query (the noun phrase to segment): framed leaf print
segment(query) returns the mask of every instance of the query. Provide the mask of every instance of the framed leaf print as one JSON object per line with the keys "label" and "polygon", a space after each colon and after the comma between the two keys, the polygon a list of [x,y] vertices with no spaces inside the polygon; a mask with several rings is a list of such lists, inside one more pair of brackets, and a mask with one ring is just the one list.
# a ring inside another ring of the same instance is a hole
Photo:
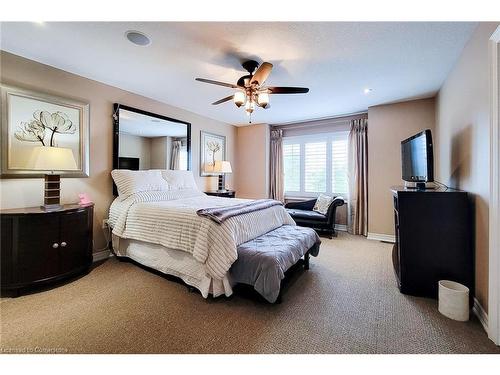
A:
{"label": "framed leaf print", "polygon": [[26,166],[35,147],[59,147],[71,149],[78,168],[73,171],[57,171],[64,177],[89,177],[89,104],[76,100],[54,96],[15,87],[0,85],[2,115],[1,120],[1,158],[1,178],[42,177],[45,171],[31,170]]}
{"label": "framed leaf print", "polygon": [[201,131],[200,142],[200,176],[214,176],[219,174],[212,171],[216,161],[221,161],[225,160],[226,154],[226,137],[219,135],[203,131]]}

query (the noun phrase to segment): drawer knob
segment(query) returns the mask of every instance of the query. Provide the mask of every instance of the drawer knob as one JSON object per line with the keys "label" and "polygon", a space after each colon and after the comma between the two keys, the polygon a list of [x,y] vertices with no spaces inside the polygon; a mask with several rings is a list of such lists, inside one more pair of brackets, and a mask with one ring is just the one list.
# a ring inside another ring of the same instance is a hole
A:
{"label": "drawer knob", "polygon": [[59,244],[57,243],[53,243],[52,247],[55,249],[59,247]]}
{"label": "drawer knob", "polygon": [[67,243],[65,242],[61,242],[61,247],[66,247],[67,245]]}

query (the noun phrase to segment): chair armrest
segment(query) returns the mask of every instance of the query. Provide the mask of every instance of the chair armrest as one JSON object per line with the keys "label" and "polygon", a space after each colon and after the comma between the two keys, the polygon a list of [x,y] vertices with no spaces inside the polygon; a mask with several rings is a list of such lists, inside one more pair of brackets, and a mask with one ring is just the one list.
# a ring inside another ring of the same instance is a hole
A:
{"label": "chair armrest", "polygon": [[336,208],[345,204],[345,201],[343,197],[339,196],[337,196],[332,202],[329,207],[326,216],[327,216],[329,225],[331,224],[333,226],[335,223]]}
{"label": "chair armrest", "polygon": [[335,205],[335,207],[337,207],[341,206],[345,204],[345,199],[343,197],[339,196],[338,196],[332,201],[331,205]]}
{"label": "chair armrest", "polygon": [[285,208],[295,209],[308,210],[312,210],[315,204],[317,199],[313,199],[311,200],[304,201],[298,202],[292,202],[286,203]]}

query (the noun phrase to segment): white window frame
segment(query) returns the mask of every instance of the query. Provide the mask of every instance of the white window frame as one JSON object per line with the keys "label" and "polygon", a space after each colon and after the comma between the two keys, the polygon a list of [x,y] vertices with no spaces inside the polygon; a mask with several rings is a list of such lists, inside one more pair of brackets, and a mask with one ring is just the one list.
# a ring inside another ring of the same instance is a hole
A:
{"label": "white window frame", "polygon": [[335,139],[348,139],[349,131],[336,131],[338,132],[323,133],[285,137],[283,137],[283,144],[300,144],[300,191],[285,191],[285,199],[317,198],[322,192],[305,192],[305,143],[312,142],[326,142],[326,177],[327,185],[324,194],[337,195],[347,195],[347,192],[332,192],[332,141]]}

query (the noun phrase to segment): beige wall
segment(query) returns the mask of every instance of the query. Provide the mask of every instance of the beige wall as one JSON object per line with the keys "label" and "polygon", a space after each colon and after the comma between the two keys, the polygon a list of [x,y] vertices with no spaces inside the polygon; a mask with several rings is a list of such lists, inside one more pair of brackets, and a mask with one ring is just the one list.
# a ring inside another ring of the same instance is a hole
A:
{"label": "beige wall", "polygon": [[119,138],[120,150],[126,150],[126,152],[120,152],[119,157],[128,157],[139,158],[139,170],[151,169],[152,139],[128,134],[120,132]]}
{"label": "beige wall", "polygon": [[368,232],[370,233],[394,235],[393,208],[392,196],[389,190],[391,186],[402,185],[401,172],[401,151],[400,147],[401,141],[427,128],[434,131],[435,123],[435,98],[416,100],[392,104],[370,107],[368,111],[368,203]]}
{"label": "beige wall", "polygon": [[270,132],[268,124],[257,124],[237,128],[236,145],[236,168],[239,172],[236,186],[237,192],[237,196],[243,198],[267,198],[269,190],[269,140]]}
{"label": "beige wall", "polygon": [[490,135],[489,70],[488,40],[499,23],[482,23],[478,27],[465,47],[457,63],[447,78],[438,95],[436,117],[436,135],[435,139],[437,159],[437,179],[448,185],[471,193],[475,213],[476,297],[487,312],[488,298],[488,274],[489,176],[490,165],[489,154]]}
{"label": "beige wall", "polygon": [[170,146],[171,138],[167,136],[165,137],[159,137],[151,138],[151,160],[150,164],[152,169],[170,169]]}
{"label": "beige wall", "polygon": [[[55,95],[66,97],[73,97],[90,103],[90,178],[62,178],[62,202],[66,203],[78,201],[78,192],[87,192],[95,203],[94,230],[95,250],[105,247],[105,239],[101,228],[102,220],[107,217],[109,206],[113,198],[110,173],[112,166],[112,104],[116,102],[185,121],[191,122],[192,169],[200,189],[215,189],[217,185],[216,177],[199,177],[199,157],[200,129],[227,136],[227,158],[234,163],[234,150],[236,131],[234,126],[220,122],[141,96],[48,66],[13,55],[2,51],[0,55],[0,75],[2,83],[20,86]],[[42,192],[43,188],[42,179],[5,179],[0,181],[0,203],[2,208],[36,206],[43,202]],[[230,187],[237,173],[236,168],[234,173],[226,179]]]}

